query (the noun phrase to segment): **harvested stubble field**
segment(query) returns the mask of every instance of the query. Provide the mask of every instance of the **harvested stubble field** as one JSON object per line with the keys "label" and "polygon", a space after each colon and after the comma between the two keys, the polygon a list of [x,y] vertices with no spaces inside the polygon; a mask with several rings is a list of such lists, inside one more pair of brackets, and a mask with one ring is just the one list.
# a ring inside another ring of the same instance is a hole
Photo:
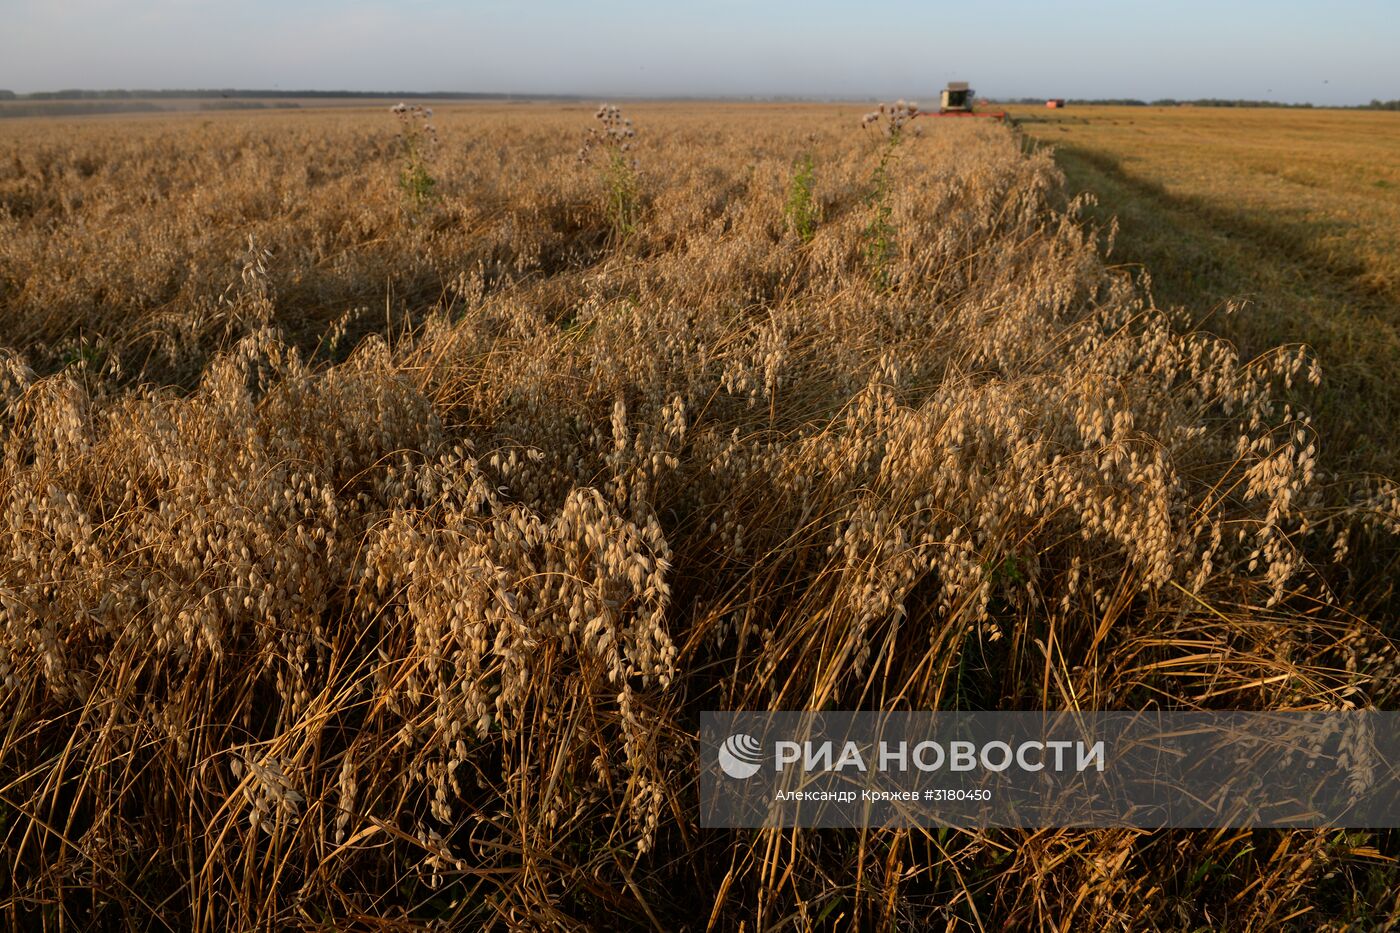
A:
{"label": "harvested stubble field", "polygon": [[1149,270],[1158,303],[1188,305],[1198,320],[1215,311],[1209,325],[1249,354],[1283,343],[1306,342],[1322,357],[1329,376],[1312,407],[1324,437],[1324,459],[1342,468],[1400,475],[1400,263],[1400,115],[1392,112],[1191,107],[1073,107],[1064,111],[1014,109],[1027,135],[1054,146],[1071,191],[1089,190],[1099,198],[1087,215],[1102,223],[1111,215],[1120,225],[1113,261],[1141,263]]}
{"label": "harvested stubble field", "polygon": [[838,107],[643,106],[579,154],[592,109],[553,106],[455,107],[426,121],[376,110],[54,123],[16,119],[0,127],[0,705],[0,916],[22,927],[461,929],[1255,929],[1377,923],[1400,911],[1393,835],[1351,832],[707,832],[696,825],[694,733],[701,708],[1391,708],[1400,685],[1390,604],[1400,505],[1393,484],[1326,473],[1306,409],[1328,370],[1296,344],[1249,357],[1153,303],[1132,275],[1104,264],[1104,231],[1086,223],[1050,157],[1004,127],[934,124],[893,144]]}

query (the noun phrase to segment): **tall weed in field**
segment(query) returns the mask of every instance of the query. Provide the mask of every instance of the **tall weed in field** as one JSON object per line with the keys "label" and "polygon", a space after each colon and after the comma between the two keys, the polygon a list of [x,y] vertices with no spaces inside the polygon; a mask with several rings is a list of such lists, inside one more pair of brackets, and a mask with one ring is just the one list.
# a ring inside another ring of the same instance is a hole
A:
{"label": "tall weed in field", "polygon": [[784,206],[784,214],[790,230],[801,242],[808,242],[813,238],[819,218],[819,207],[815,195],[815,158],[810,150],[801,154],[795,163]]}
{"label": "tall weed in field", "polygon": [[636,132],[631,119],[624,117],[619,107],[605,103],[594,113],[599,125],[588,130],[579,153],[579,162],[586,163],[593,159],[598,161],[605,193],[606,213],[609,222],[611,243],[616,246],[625,243],[635,234],[640,210],[640,197],[637,159],[631,154]]}
{"label": "tall weed in field", "polygon": [[871,218],[863,233],[863,251],[870,277],[883,290],[890,286],[890,263],[896,248],[896,229],[891,221],[893,213],[891,168],[906,128],[918,114],[918,104],[900,100],[891,105],[881,104],[877,110],[868,113],[862,118],[861,127],[867,132],[874,131],[879,139],[879,160],[871,175],[866,201],[871,211]]}
{"label": "tall weed in field", "polygon": [[432,121],[433,109],[415,105],[411,107],[400,102],[390,109],[399,119],[402,160],[398,176],[398,185],[412,211],[420,211],[436,197],[437,180],[428,170],[438,147],[438,136],[436,127]]}

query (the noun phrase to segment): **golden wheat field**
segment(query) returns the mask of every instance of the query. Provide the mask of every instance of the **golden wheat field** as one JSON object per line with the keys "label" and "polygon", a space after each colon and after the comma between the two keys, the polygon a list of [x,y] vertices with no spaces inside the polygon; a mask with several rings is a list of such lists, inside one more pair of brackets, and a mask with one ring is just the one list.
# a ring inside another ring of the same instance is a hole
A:
{"label": "golden wheat field", "polygon": [[1135,272],[1104,260],[1108,232],[1071,196],[1051,154],[1005,126],[919,120],[888,137],[849,106],[635,105],[599,120],[590,105],[440,107],[434,115],[378,109],[4,121],[0,130],[0,914],[14,928],[402,930],[1372,929],[1400,912],[1393,832],[702,830],[697,826],[695,733],[700,709],[1390,709],[1400,685],[1393,621],[1400,490],[1388,479],[1330,472],[1311,411],[1330,362],[1300,343],[1247,354],[1152,300]]}

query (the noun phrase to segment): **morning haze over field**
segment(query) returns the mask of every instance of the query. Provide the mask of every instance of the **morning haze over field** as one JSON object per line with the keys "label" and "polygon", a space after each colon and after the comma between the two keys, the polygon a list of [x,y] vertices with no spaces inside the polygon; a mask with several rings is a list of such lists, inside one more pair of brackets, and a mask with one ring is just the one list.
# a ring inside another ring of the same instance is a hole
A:
{"label": "morning haze over field", "polygon": [[[707,829],[699,813],[697,728],[704,711],[1104,711],[1361,711],[1400,707],[1400,78],[1396,19],[1385,4],[1012,4],[931,11],[924,4],[590,4],[75,2],[10,1],[0,14],[0,88],[384,90],[576,95],[556,100],[42,97],[0,99],[0,929],[573,930],[1384,930],[1400,913],[1400,838],[1363,825],[1304,830],[880,828],[823,831]],[[1079,105],[1078,97],[1314,103],[1315,108]],[[807,102],[622,99],[718,96],[802,96]]]}
{"label": "morning haze over field", "polygon": [[903,0],[853,4],[806,0],[757,4],[735,0],[674,4],[627,0],[582,4],[550,0],[535,3],[360,0],[353,3],[192,0],[132,4],[106,0],[8,0],[0,33],[0,87],[22,92],[68,88],[249,88],[452,91],[650,96],[777,95],[863,97],[931,95],[946,79],[971,78],[980,92],[997,97],[1234,98],[1340,106],[1400,97],[1400,20],[1389,0],[1320,4],[1313,2],[1147,3],[1095,0],[1048,4],[1028,0],[952,7]]}

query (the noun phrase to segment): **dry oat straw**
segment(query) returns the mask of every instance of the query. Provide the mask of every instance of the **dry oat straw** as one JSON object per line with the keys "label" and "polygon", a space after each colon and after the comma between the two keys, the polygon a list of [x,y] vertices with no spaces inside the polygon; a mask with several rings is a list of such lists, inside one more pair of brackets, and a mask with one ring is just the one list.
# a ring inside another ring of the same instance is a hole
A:
{"label": "dry oat straw", "polygon": [[[1400,531],[1400,497],[1392,483],[1325,473],[1306,405],[1327,364],[1295,345],[1247,360],[1104,263],[1108,231],[1085,225],[1051,158],[1003,126],[931,121],[888,160],[890,255],[877,282],[866,264],[870,177],[886,145],[843,108],[629,106],[601,131],[627,134],[624,162],[579,158],[592,107],[439,107],[433,146],[417,149],[430,195],[406,197],[401,128],[388,110],[52,122],[15,119],[0,128],[0,911],[6,925],[40,928],[554,929],[1258,928],[1395,912],[1396,876],[1368,833],[908,832],[717,832],[697,828],[693,731],[704,708],[1340,708],[1394,704],[1397,664],[1377,574]],[[818,225],[803,241],[783,215],[795,157],[811,152]],[[613,164],[628,170],[629,231],[618,237]]]}

